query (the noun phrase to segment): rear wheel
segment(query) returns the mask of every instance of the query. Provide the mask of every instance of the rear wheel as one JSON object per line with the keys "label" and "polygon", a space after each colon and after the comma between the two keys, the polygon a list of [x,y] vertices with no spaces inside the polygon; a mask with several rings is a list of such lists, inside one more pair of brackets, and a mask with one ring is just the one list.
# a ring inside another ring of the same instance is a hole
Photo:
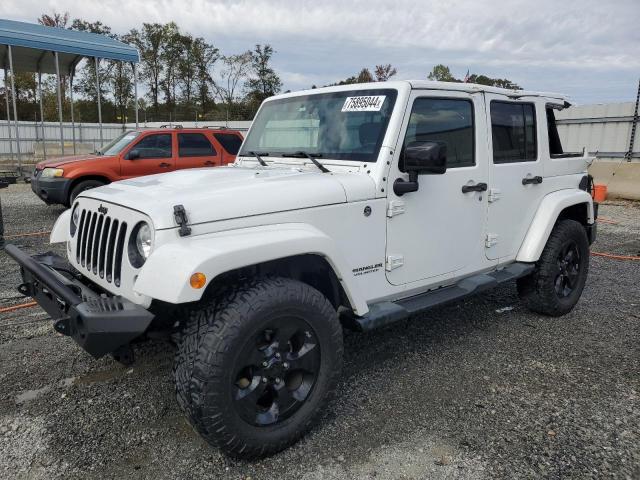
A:
{"label": "rear wheel", "polygon": [[88,180],[83,180],[76,184],[72,189],[69,196],[69,201],[67,206],[70,207],[73,203],[78,195],[82,192],[107,184],[103,181],[92,179]]}
{"label": "rear wheel", "polygon": [[540,313],[553,316],[560,316],[570,312],[579,300],[587,278],[589,263],[589,244],[584,227],[579,223],[573,220],[562,220],[556,224],[549,238],[534,272],[530,275],[518,280],[517,285],[519,295],[531,310]]}
{"label": "rear wheel", "polygon": [[341,369],[342,353],[342,330],[335,310],[322,294],[308,285],[291,279],[271,278],[240,287],[226,299],[219,300],[218,307],[206,306],[191,315],[181,338],[175,366],[177,395],[192,424],[206,440],[231,455],[244,458],[252,458],[276,452],[294,443],[314,425],[333,392]]}

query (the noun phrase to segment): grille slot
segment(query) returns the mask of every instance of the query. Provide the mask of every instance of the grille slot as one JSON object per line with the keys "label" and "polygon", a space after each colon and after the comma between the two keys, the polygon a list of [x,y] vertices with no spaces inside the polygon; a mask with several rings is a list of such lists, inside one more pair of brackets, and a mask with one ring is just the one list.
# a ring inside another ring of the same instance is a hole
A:
{"label": "grille slot", "polygon": [[81,213],[77,232],[76,249],[76,262],[81,271],[85,271],[105,279],[109,283],[114,283],[119,287],[121,282],[122,262],[124,257],[123,253],[126,246],[127,223],[88,209],[83,209]]}

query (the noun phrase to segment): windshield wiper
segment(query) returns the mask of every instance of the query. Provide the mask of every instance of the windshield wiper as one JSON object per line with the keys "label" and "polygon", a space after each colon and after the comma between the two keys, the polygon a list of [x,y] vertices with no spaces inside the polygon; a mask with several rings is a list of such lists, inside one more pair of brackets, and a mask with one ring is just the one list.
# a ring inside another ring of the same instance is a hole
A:
{"label": "windshield wiper", "polygon": [[261,154],[263,156],[267,156],[270,154],[268,153],[262,153],[260,154],[253,151],[248,151],[250,152],[246,152],[251,156],[253,156],[257,159],[261,166],[268,166],[268,164],[261,158]]}
{"label": "windshield wiper", "polygon": [[322,154],[310,154],[303,151],[299,151],[294,153],[289,154],[285,153],[282,153],[282,157],[303,158],[307,158],[313,162],[315,166],[316,166],[324,173],[330,173],[330,170],[323,166],[315,157],[322,157]]}

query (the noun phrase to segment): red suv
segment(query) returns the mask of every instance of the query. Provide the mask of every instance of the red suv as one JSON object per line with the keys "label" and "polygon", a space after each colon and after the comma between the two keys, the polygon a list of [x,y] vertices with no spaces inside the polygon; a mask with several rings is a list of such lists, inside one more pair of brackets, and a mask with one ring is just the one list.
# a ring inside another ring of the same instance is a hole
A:
{"label": "red suv", "polygon": [[44,161],[37,164],[31,180],[32,189],[46,204],[61,204],[69,207],[75,198],[80,192],[119,180],[182,169],[220,166],[233,162],[243,140],[241,133],[234,130],[206,128],[174,128],[126,131],[94,154],[82,156],[65,157]]}

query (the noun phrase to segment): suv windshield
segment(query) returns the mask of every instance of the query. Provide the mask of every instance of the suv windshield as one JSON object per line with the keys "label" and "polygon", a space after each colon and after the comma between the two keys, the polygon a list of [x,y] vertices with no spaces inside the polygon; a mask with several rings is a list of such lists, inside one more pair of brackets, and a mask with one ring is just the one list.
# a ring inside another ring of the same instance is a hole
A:
{"label": "suv windshield", "polygon": [[97,150],[97,153],[101,155],[116,155],[119,153],[136,138],[139,136],[140,132],[132,131],[127,131],[122,134],[100,149]]}
{"label": "suv windshield", "polygon": [[375,89],[371,90],[358,90],[300,96],[270,101],[263,105],[253,123],[239,155],[252,155],[248,152],[256,152],[273,156],[302,152],[323,158],[375,162],[384,137],[397,95],[397,91],[393,89]]}

